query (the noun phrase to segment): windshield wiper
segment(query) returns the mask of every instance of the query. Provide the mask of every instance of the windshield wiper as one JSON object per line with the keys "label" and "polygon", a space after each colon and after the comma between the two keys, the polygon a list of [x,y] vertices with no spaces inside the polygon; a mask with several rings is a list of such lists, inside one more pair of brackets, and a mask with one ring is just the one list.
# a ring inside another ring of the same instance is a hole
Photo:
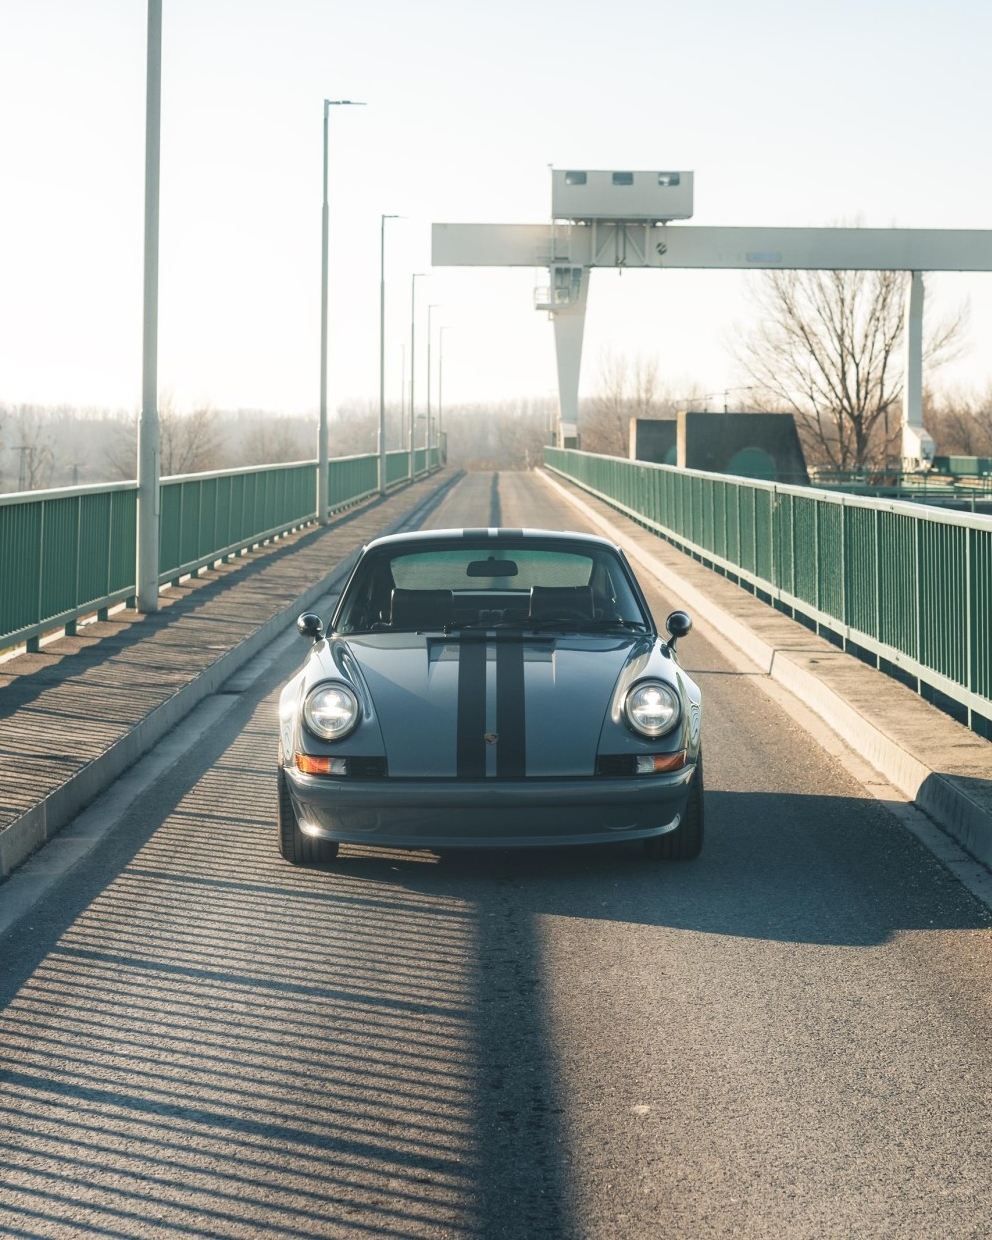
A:
{"label": "windshield wiper", "polygon": [[588,621],[580,621],[577,627],[584,631],[589,630],[607,630],[618,628],[637,633],[646,633],[650,630],[643,622],[626,620],[625,618],[605,618]]}
{"label": "windshield wiper", "polygon": [[529,622],[525,618],[496,621],[470,621],[450,623],[444,626],[444,633],[448,635],[465,630],[488,631],[504,629],[518,629],[529,626]]}
{"label": "windshield wiper", "polygon": [[609,631],[619,629],[632,632],[645,633],[649,631],[645,624],[620,618],[584,619],[557,618],[549,617],[548,618],[534,619],[521,622],[525,628],[535,630],[553,629],[568,632],[588,632]]}

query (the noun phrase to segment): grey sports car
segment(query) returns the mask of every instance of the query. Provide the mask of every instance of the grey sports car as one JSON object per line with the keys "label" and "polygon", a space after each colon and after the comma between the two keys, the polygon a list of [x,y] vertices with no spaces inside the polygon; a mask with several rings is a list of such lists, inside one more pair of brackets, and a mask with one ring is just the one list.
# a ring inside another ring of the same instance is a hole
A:
{"label": "grey sports car", "polygon": [[279,708],[278,837],[281,854],[293,864],[330,862],[342,843],[432,849],[566,845],[640,839],[650,857],[687,858],[698,856],[704,836],[700,690],[678,664],[675,644],[692,626],[688,614],[674,611],[667,619],[668,640],[661,639],[639,586],[621,550],[604,539],[582,534],[499,528],[421,532],[380,538],[364,547],[325,633],[319,616],[305,612],[296,626],[312,643],[305,662],[281,693]]}

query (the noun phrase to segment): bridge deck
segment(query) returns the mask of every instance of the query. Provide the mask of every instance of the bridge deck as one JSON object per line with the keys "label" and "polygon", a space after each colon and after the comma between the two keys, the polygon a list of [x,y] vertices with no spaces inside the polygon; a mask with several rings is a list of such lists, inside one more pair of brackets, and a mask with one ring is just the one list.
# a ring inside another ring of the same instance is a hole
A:
{"label": "bridge deck", "polygon": [[[0,665],[0,879],[6,876],[172,728],[198,701],[219,690],[241,665],[291,625],[297,611],[326,592],[364,541],[397,525],[451,480],[447,473],[349,513],[325,530],[308,529],[163,592],[161,612],[149,618],[125,611]],[[989,745],[893,681],[841,652],[586,493],[565,487],[640,564],[687,601],[695,617],[742,648],[770,677],[786,685],[987,866],[992,858],[992,786]]]}

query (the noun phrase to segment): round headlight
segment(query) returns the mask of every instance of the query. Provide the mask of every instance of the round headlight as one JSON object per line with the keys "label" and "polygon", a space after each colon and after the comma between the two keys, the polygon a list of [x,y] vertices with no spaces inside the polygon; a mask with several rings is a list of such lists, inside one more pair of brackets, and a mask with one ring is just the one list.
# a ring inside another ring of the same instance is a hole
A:
{"label": "round headlight", "polygon": [[326,740],[338,740],[349,734],[358,723],[360,712],[358,701],[352,690],[342,683],[317,685],[306,697],[303,708],[304,721],[311,732]]}
{"label": "round headlight", "polygon": [[624,703],[624,713],[627,721],[634,731],[647,738],[657,738],[669,732],[678,722],[681,712],[680,700],[675,690],[664,682],[653,681],[637,684],[627,693]]}

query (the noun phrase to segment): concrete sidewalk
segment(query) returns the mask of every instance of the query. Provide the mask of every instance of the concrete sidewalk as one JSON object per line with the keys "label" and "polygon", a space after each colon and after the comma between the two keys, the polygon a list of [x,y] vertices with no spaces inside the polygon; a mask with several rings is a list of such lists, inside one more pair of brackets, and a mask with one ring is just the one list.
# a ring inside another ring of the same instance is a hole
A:
{"label": "concrete sidewalk", "polygon": [[295,621],[298,612],[343,581],[364,541],[403,526],[412,516],[428,510],[458,475],[446,470],[345,513],[327,527],[311,527],[272,542],[161,592],[159,613],[145,617],[129,609],[112,613],[106,621],[81,624],[75,637],[63,637],[0,664],[0,879],[4,878],[143,755],[202,700],[213,693],[246,662]]}
{"label": "concrete sidewalk", "polygon": [[730,643],[748,662],[789,690],[889,781],[984,866],[992,867],[992,745],[930,704],[906,686],[839,649],[716,572],[695,561],[656,534],[561,477],[542,471],[542,477],[611,539],[623,545],[638,573],[649,572],[686,604],[694,617]]}

